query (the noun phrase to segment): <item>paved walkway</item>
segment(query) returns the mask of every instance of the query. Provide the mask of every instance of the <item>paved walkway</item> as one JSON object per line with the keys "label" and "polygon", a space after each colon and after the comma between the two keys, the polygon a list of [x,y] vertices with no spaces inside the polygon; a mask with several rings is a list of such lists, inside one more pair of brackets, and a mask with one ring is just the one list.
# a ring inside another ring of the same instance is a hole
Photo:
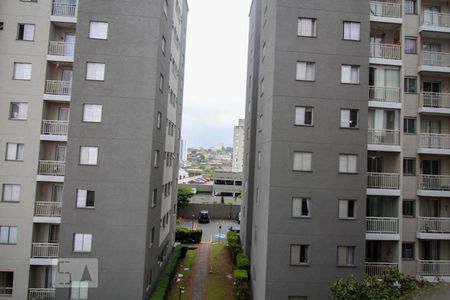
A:
{"label": "paved walkway", "polygon": [[208,261],[210,250],[210,243],[202,243],[199,244],[196,262],[194,266],[194,271],[191,284],[192,290],[190,300],[206,300],[207,291],[208,271]]}

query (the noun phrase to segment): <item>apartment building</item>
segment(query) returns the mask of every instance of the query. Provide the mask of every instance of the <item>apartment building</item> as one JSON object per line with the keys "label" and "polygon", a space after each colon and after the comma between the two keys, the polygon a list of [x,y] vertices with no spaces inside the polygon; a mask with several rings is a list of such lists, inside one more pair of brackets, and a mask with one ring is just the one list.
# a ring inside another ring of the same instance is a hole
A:
{"label": "apartment building", "polygon": [[245,147],[242,240],[245,250],[252,257],[251,282],[256,299],[325,299],[330,285],[336,278],[367,273],[379,277],[386,269],[394,268],[419,278],[450,281],[449,206],[450,190],[449,145],[450,14],[448,1],[411,0],[401,1],[278,1],[254,0],[250,13],[249,60],[246,115],[246,143]]}
{"label": "apartment building", "polygon": [[[186,26],[188,9],[186,1],[171,0],[145,1],[9,0],[0,2],[0,113],[0,154],[3,158],[0,162],[0,299],[147,299],[152,291],[173,246],[176,208],[176,196],[183,88]],[[89,281],[71,281],[68,289],[57,286],[58,264],[62,259],[98,259],[98,288],[90,288]]]}
{"label": "apartment building", "polygon": [[244,144],[244,140],[245,132],[244,128],[245,126],[245,120],[243,119],[239,119],[238,121],[238,125],[234,126],[233,139],[233,144],[232,167],[232,172],[235,172],[242,173],[243,169]]}

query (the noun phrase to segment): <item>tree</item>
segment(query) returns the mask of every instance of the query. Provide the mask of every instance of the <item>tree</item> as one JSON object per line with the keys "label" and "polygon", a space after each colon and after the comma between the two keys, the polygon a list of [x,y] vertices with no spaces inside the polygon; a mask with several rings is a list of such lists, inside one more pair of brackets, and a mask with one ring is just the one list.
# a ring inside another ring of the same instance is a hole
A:
{"label": "tree", "polygon": [[191,189],[185,188],[183,188],[178,190],[177,199],[177,205],[178,209],[185,207],[189,204],[190,199],[194,196],[194,194]]}

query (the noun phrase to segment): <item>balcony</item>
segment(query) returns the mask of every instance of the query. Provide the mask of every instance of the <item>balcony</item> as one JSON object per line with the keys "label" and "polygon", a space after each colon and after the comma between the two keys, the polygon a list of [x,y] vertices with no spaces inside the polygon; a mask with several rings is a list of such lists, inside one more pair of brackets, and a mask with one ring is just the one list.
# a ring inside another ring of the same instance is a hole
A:
{"label": "balcony", "polygon": [[376,64],[391,65],[402,66],[401,55],[401,46],[396,44],[390,44],[370,43],[370,64]]}
{"label": "balcony", "polygon": [[385,272],[391,269],[398,269],[398,264],[396,263],[375,262],[366,262],[365,265],[365,270],[366,274],[367,274],[374,277],[381,277],[383,276]]}
{"label": "balcony", "polygon": [[77,21],[77,5],[75,4],[71,4],[54,2],[52,5],[51,21],[53,22],[72,23],[76,23]]}
{"label": "balcony", "polygon": [[421,239],[434,240],[450,240],[450,218],[425,217],[418,217],[418,227],[417,238]]}
{"label": "balcony", "polygon": [[38,164],[38,181],[51,182],[64,182],[65,166],[65,162],[63,161],[40,160]]}
{"label": "balcony", "polygon": [[436,280],[436,277],[445,277],[443,278],[439,278],[447,282],[449,282],[450,276],[450,261],[440,260],[419,260],[418,265],[418,275],[421,276],[425,277],[429,277],[431,278],[427,278],[432,281]]}
{"label": "balcony", "polygon": [[373,151],[380,151],[397,152],[401,152],[400,143],[400,130],[376,129],[372,129],[368,128],[368,150]]}
{"label": "balcony", "polygon": [[400,87],[385,87],[369,86],[369,107],[382,108],[401,109],[400,98]]}
{"label": "balcony", "polygon": [[46,80],[45,89],[44,100],[65,101],[70,101],[72,82],[68,81]]}
{"label": "balcony", "polygon": [[29,288],[28,296],[28,300],[55,300],[56,298],[56,289],[46,288]]}
{"label": "balcony", "polygon": [[399,183],[400,175],[396,173],[381,173],[367,172],[368,179],[367,184],[367,194],[370,195],[393,196],[400,196]]}
{"label": "balcony", "polygon": [[40,223],[59,224],[61,223],[62,207],[62,202],[45,202],[39,201],[35,203],[35,211],[33,221],[35,223]]}
{"label": "balcony", "polygon": [[75,44],[66,42],[50,41],[49,43],[47,60],[51,61],[60,62],[73,62],[74,60],[74,50]]}
{"label": "balcony", "polygon": [[419,112],[422,113],[445,114],[450,114],[450,93],[441,93],[425,92],[421,92],[420,97],[420,103]]}
{"label": "balcony", "polygon": [[366,217],[366,240],[399,240],[399,219],[390,217]]}
{"label": "balcony", "polygon": [[388,2],[374,1],[370,1],[370,20],[376,22],[381,22],[401,24],[402,22],[402,9],[401,4],[397,3]]}
{"label": "balcony", "polygon": [[419,189],[417,194],[420,196],[431,197],[450,197],[450,176],[446,175],[428,175],[420,174],[419,177]]}
{"label": "balcony", "polygon": [[68,121],[50,120],[43,120],[42,123],[41,136],[41,140],[50,141],[67,141],[68,127]]}
{"label": "balcony", "polygon": [[423,72],[444,73],[450,73],[450,53],[439,52],[431,51],[422,51],[420,58],[419,72]]}
{"label": "balcony", "polygon": [[429,12],[423,12],[421,16],[419,31],[422,32],[431,32],[450,33],[450,14],[445,13]]}
{"label": "balcony", "polygon": [[421,154],[427,154],[446,155],[450,155],[450,134],[440,134],[424,133],[420,133],[419,136],[419,147],[417,152]]}
{"label": "balcony", "polygon": [[53,266],[57,265],[57,260],[59,253],[59,244],[55,243],[32,243],[32,250],[30,262],[31,265],[43,265],[41,266],[53,265]]}

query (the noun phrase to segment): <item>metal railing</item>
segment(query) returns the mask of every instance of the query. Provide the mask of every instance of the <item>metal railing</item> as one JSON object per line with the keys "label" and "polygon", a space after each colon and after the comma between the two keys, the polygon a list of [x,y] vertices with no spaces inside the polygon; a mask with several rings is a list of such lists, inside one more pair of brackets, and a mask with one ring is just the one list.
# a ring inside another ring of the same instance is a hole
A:
{"label": "metal railing", "polygon": [[393,102],[397,103],[400,102],[400,88],[398,87],[385,87],[369,86],[369,100],[372,101],[389,102]]}
{"label": "metal railing", "polygon": [[419,147],[422,148],[447,149],[450,149],[450,135],[446,134],[421,133],[419,135]]}
{"label": "metal railing", "polygon": [[391,234],[398,234],[399,232],[399,220],[398,218],[386,217],[366,217],[366,232],[368,233]]}
{"label": "metal railing", "polygon": [[424,190],[449,191],[450,191],[450,176],[444,175],[428,175],[420,174],[419,177],[419,189]]}
{"label": "metal railing", "polygon": [[402,13],[401,4],[397,3],[386,2],[376,1],[371,1],[370,4],[370,13],[372,16],[385,17],[396,18],[400,18],[402,17]]}
{"label": "metal railing", "polygon": [[392,59],[396,60],[400,60],[401,58],[401,46],[396,44],[371,43],[370,46],[370,57],[373,58]]}
{"label": "metal railing", "polygon": [[29,288],[29,293],[28,300],[55,300],[56,298],[56,289],[48,288]]}
{"label": "metal railing", "polygon": [[450,276],[450,261],[440,260],[419,260],[418,267],[418,274],[422,276]]}
{"label": "metal railing", "polygon": [[76,17],[77,15],[77,5],[75,4],[59,3],[55,2],[52,6],[52,16],[65,17]]}
{"label": "metal railing", "polygon": [[368,129],[368,144],[390,145],[400,145],[400,132],[399,130],[375,129]]}
{"label": "metal railing", "polygon": [[450,53],[439,52],[431,51],[422,51],[421,56],[420,64],[422,65],[433,66],[446,67],[450,67]]}
{"label": "metal railing", "polygon": [[450,93],[441,93],[425,92],[421,92],[420,103],[421,107],[442,108],[450,108]]}
{"label": "metal railing", "polygon": [[428,12],[426,11],[422,13],[421,18],[421,24],[424,25],[429,26],[444,27],[449,28],[450,26],[450,14],[444,13],[432,12]]}
{"label": "metal railing", "polygon": [[32,258],[58,258],[59,250],[59,244],[55,243],[32,243]]}
{"label": "metal railing", "polygon": [[49,44],[48,53],[49,55],[60,56],[67,56],[69,57],[74,56],[74,49],[75,45],[74,43],[62,42],[54,41],[50,41]]}
{"label": "metal railing", "polygon": [[64,176],[65,172],[65,162],[63,161],[58,161],[40,160],[39,162],[38,173],[39,175],[60,176]]}
{"label": "metal railing", "polygon": [[46,80],[45,93],[55,95],[70,96],[71,93],[72,83],[71,81],[64,81],[50,80]]}
{"label": "metal railing", "polygon": [[366,274],[367,274],[374,277],[382,277],[386,271],[390,270],[391,269],[397,269],[399,264],[395,263],[375,262],[366,262],[365,265],[365,270]]}
{"label": "metal railing", "polygon": [[43,120],[42,123],[42,131],[41,133],[45,135],[67,135],[68,133],[68,121],[50,120]]}
{"label": "metal railing", "polygon": [[449,233],[450,235],[450,218],[446,218],[426,217],[419,217],[418,220],[418,231],[420,232],[441,233]]}
{"label": "metal railing", "polygon": [[377,189],[399,189],[399,181],[400,175],[396,173],[380,173],[368,172],[368,188]]}
{"label": "metal railing", "polygon": [[62,202],[45,202],[39,201],[35,203],[35,216],[56,217],[60,217],[62,213]]}

